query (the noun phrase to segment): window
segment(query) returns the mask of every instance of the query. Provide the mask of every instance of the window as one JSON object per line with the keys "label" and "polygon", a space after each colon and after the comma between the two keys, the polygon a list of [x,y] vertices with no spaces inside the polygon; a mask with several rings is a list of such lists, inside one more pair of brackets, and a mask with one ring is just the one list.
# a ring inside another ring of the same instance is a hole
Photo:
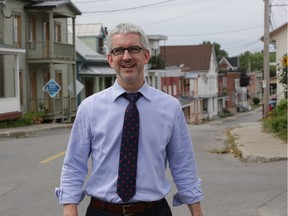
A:
{"label": "window", "polygon": [[28,29],[28,48],[32,50],[35,49],[36,49],[36,42],[35,44],[36,38],[36,20],[33,18],[29,18]]}
{"label": "window", "polygon": [[236,78],[235,81],[235,89],[239,88],[240,86],[240,78]]}
{"label": "window", "polygon": [[15,15],[13,19],[13,43],[15,47],[21,47],[21,20],[20,16],[16,15]]}
{"label": "window", "polygon": [[61,42],[61,25],[59,23],[55,23],[55,42]]}

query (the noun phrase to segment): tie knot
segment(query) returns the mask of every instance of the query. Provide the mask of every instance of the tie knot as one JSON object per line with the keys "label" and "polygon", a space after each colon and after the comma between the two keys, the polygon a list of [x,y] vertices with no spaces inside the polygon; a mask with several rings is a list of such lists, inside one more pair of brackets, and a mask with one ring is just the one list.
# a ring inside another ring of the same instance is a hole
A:
{"label": "tie knot", "polygon": [[135,92],[137,93],[124,93],[123,96],[131,103],[136,103],[136,101],[140,98],[142,94],[139,92]]}

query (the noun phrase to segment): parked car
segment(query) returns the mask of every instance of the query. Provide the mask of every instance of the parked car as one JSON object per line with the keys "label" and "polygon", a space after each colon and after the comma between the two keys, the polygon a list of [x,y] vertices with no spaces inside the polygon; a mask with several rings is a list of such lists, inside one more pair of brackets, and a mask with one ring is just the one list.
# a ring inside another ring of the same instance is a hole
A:
{"label": "parked car", "polygon": [[270,112],[276,107],[277,103],[277,99],[273,98],[269,100],[269,112]]}

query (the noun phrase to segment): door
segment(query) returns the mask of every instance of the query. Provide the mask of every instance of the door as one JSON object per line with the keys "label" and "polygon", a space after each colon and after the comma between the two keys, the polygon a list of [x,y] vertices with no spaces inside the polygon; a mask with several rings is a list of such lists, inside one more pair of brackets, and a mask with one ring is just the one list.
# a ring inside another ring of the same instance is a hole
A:
{"label": "door", "polygon": [[37,111],[37,79],[36,72],[30,72],[30,82],[31,90],[30,94],[31,92],[30,99],[31,97],[30,104],[30,108],[31,110],[29,111]]}
{"label": "door", "polygon": [[49,49],[50,45],[49,47],[50,42],[49,37],[49,22],[45,21],[43,23],[43,56],[44,58],[48,58],[49,56]]}

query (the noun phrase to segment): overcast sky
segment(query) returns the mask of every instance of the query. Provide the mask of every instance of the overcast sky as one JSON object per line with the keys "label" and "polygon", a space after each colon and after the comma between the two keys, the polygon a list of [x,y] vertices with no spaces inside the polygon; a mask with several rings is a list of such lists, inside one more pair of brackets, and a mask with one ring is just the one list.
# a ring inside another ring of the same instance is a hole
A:
{"label": "overcast sky", "polygon": [[[259,40],[264,33],[264,0],[136,0],[72,0],[75,5],[80,9],[82,15],[77,17],[76,22],[81,24],[92,23],[100,23],[109,29],[121,22],[130,22],[138,25],[142,27],[146,34],[158,34],[167,36],[168,40],[164,42],[167,45],[197,45],[205,41],[216,42],[220,44],[222,49],[226,50],[230,57],[238,55],[247,51],[253,52],[263,50],[263,43]],[[287,0],[270,0],[272,5],[271,10],[271,30],[276,28],[287,22]],[[162,41],[160,45],[165,45]]]}

